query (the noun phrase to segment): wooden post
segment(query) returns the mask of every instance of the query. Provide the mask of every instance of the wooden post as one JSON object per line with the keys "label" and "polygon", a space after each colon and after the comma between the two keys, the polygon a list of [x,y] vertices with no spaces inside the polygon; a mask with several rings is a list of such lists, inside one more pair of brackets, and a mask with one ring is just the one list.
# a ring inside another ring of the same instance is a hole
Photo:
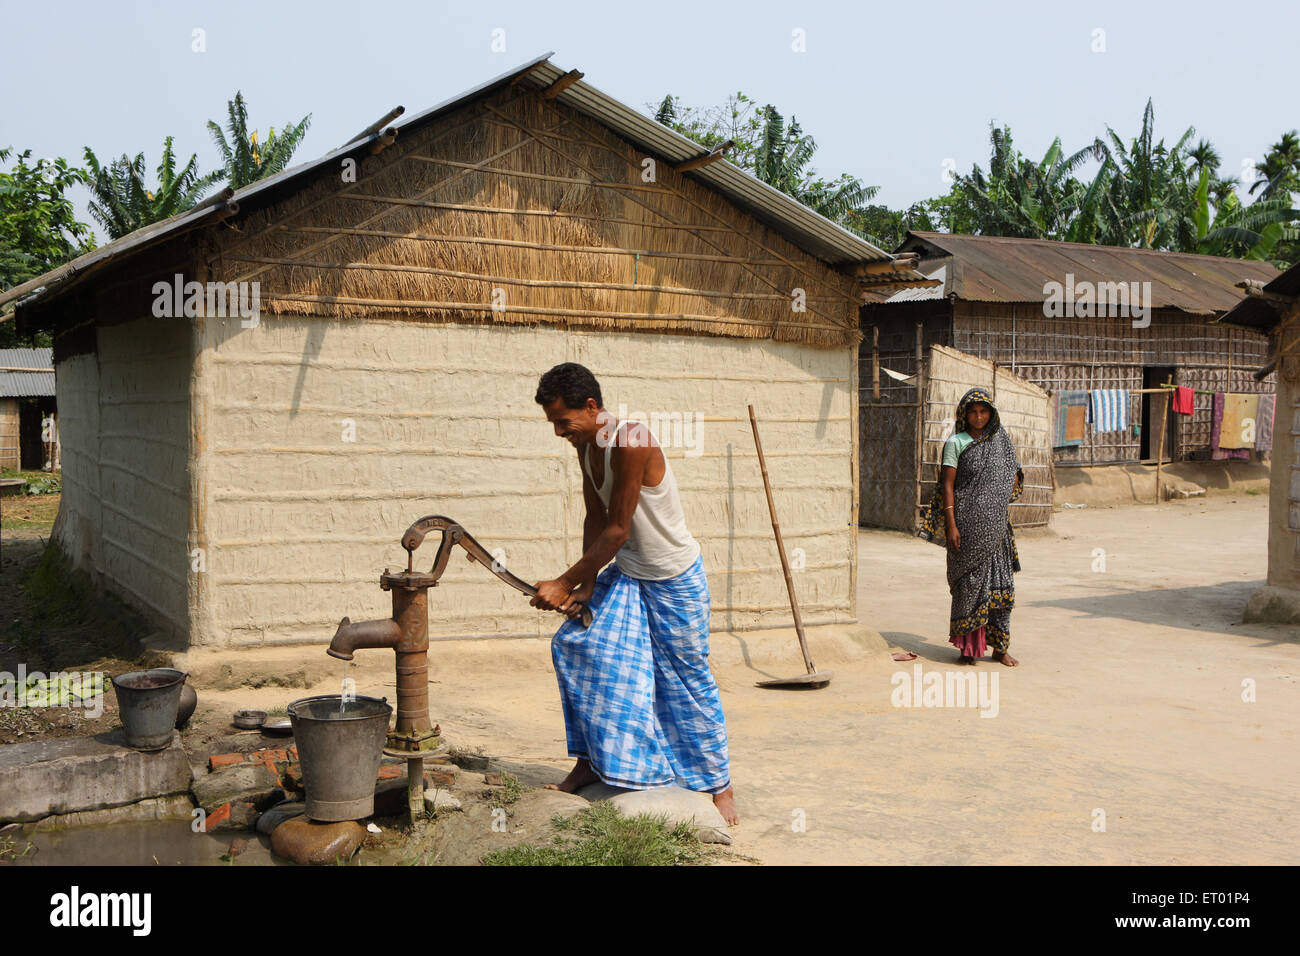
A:
{"label": "wooden post", "polygon": [[[1173,391],[1167,388],[1162,411],[1161,424],[1156,454],[1157,463],[1155,493],[1157,504],[1161,504],[1163,499],[1161,491],[1161,476],[1165,445],[1166,428]],[[1167,384],[1172,384],[1172,374],[1167,379]]]}
{"label": "wooden post", "polygon": [[873,398],[878,399],[881,397],[880,383],[880,369],[878,349],[878,326],[873,326],[872,333],[872,364],[873,386]]}
{"label": "wooden post", "polygon": [[915,346],[917,402],[917,419],[915,433],[916,455],[915,482],[916,486],[914,520],[919,516],[923,503],[922,475],[923,471],[924,439],[924,424],[926,405],[923,342],[923,324],[919,321],[916,325]]}

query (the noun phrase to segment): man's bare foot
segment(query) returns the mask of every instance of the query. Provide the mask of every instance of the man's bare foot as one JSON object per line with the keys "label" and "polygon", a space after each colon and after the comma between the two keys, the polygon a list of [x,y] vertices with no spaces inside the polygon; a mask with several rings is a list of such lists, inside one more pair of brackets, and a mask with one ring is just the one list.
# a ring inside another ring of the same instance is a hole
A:
{"label": "man's bare foot", "polygon": [[733,788],[729,787],[726,790],[713,796],[713,802],[729,826],[735,825],[740,821],[735,805]]}
{"label": "man's bare foot", "polygon": [[562,782],[558,784],[547,784],[542,788],[557,790],[568,793],[572,793],[586,785],[597,782],[599,778],[591,768],[589,760],[585,758],[578,758],[574,767]]}
{"label": "man's bare foot", "polygon": [[1018,660],[1014,658],[1007,652],[996,652],[992,655],[994,660],[998,661],[1006,666],[1013,667],[1019,664]]}

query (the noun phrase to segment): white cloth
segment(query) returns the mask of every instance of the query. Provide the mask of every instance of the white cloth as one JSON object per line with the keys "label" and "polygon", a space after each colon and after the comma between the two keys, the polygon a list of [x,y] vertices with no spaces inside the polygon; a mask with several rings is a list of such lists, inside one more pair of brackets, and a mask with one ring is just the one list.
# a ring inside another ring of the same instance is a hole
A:
{"label": "white cloth", "polygon": [[[663,580],[675,577],[690,568],[701,554],[700,546],[687,529],[680,503],[676,481],[665,455],[665,475],[655,487],[641,486],[638,503],[633,515],[628,539],[615,555],[615,564],[627,576],[643,580]],[[611,455],[614,444],[622,440],[620,434],[628,422],[622,421],[605,446],[604,481],[596,490],[605,506],[609,507],[613,486]],[[583,458],[583,467],[594,484],[589,458],[590,446]]]}

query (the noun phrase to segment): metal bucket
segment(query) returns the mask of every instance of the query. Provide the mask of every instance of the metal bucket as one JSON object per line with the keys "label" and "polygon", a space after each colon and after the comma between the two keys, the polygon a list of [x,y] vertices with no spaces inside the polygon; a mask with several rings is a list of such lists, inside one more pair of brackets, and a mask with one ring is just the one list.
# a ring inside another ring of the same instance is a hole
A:
{"label": "metal bucket", "polygon": [[176,723],[182,688],[188,675],[180,670],[169,668],[154,668],[147,670],[124,673],[112,679],[127,743],[135,749],[149,751],[165,749],[171,742]]}
{"label": "metal bucket", "polygon": [[383,698],[350,697],[340,714],[341,695],[322,695],[295,700],[287,708],[300,761],[305,792],[305,813],[310,819],[327,822],[365,819],[373,814],[376,781],[393,709]]}

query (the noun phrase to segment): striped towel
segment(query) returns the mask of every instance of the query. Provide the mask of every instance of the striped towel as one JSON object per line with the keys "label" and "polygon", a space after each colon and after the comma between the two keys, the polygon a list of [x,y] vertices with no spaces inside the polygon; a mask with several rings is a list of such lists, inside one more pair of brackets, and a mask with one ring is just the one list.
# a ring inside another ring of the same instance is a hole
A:
{"label": "striped towel", "polygon": [[1126,429],[1128,425],[1128,391],[1120,389],[1098,389],[1090,392],[1091,421],[1095,432],[1108,432]]}
{"label": "striped towel", "polygon": [[689,790],[720,793],[730,786],[727,737],[718,688],[708,666],[710,599],[702,558],[697,558],[693,566],[673,579],[647,580],[632,578],[611,564],[598,576],[590,604],[595,620],[585,631],[577,621],[565,621],[552,640],[552,656],[561,694],[569,755],[589,759],[593,771],[608,785],[638,790],[675,784]]}

